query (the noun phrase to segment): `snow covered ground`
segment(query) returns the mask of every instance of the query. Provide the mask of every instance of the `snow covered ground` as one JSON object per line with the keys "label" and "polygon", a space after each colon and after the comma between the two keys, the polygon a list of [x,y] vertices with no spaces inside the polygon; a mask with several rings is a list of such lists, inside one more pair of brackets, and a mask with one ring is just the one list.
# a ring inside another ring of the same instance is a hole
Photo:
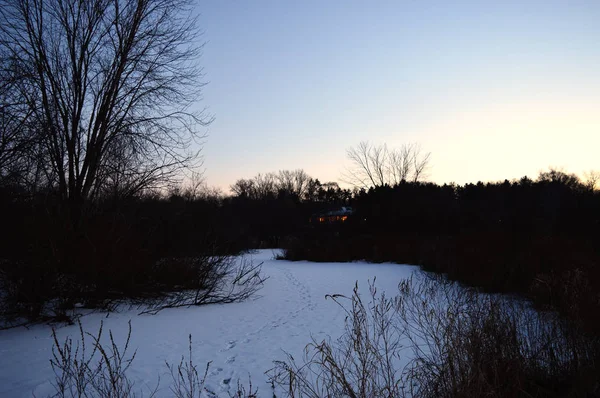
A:
{"label": "snow covered ground", "polygon": [[[344,312],[331,300],[326,300],[324,295],[338,293],[350,296],[357,280],[363,292],[368,293],[367,281],[377,277],[377,290],[395,294],[399,282],[409,277],[418,267],[394,264],[290,262],[274,260],[272,250],[261,250],[251,255],[254,262],[264,262],[263,271],[269,278],[256,298],[240,303],[164,310],[157,315],[137,315],[137,309],[109,314],[94,313],[81,318],[84,330],[95,333],[103,320],[105,331],[112,330],[117,342],[125,342],[130,319],[132,327],[132,347],[137,350],[136,358],[128,374],[135,383],[135,390],[144,392],[145,397],[155,386],[160,375],[160,384],[157,396],[170,396],[171,377],[164,362],[177,364],[188,351],[188,335],[192,334],[194,359],[202,372],[207,361],[212,361],[206,386],[222,397],[234,392],[238,379],[246,385],[250,375],[254,387],[259,388],[259,396],[270,397],[271,389],[264,372],[271,368],[275,359],[283,360],[287,351],[299,360],[312,335],[319,341],[328,336],[335,338],[341,335],[344,325]],[[50,326],[38,325],[28,329],[20,328],[0,332],[0,397],[45,397],[52,392],[53,373],[49,361],[52,355],[52,340]],[[68,336],[78,339],[78,326],[60,326],[57,332],[60,342]]]}

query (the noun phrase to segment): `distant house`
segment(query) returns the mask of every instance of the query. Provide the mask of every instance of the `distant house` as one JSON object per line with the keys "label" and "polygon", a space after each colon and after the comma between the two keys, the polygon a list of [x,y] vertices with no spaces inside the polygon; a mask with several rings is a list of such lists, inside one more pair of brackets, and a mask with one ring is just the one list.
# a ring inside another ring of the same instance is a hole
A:
{"label": "distant house", "polygon": [[314,224],[321,224],[342,223],[348,220],[348,218],[354,213],[351,207],[344,206],[337,209],[322,213],[315,214],[311,217],[310,222]]}

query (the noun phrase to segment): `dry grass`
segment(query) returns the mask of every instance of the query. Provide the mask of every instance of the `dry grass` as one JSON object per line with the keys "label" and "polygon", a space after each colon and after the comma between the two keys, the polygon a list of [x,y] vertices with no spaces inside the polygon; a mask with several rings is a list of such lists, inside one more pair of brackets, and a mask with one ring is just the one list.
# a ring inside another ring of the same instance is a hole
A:
{"label": "dry grass", "polygon": [[595,396],[600,393],[598,378],[598,341],[587,336],[559,318],[556,314],[537,312],[526,302],[503,296],[485,295],[474,290],[461,287],[440,277],[417,273],[413,278],[400,284],[398,293],[393,299],[378,293],[371,283],[369,301],[365,303],[356,286],[352,297],[330,295],[347,313],[345,334],[338,340],[314,341],[307,345],[302,363],[289,356],[287,361],[277,362],[269,372],[274,383],[286,389],[290,397],[495,397],[518,396],[528,397]]}
{"label": "dry grass", "polygon": [[[55,377],[53,382],[54,390],[53,398],[113,398],[154,397],[159,390],[160,379],[157,375],[156,387],[147,391],[134,389],[134,383],[128,376],[128,370],[132,368],[136,352],[130,353],[132,331],[130,322],[125,343],[120,347],[116,342],[110,330],[108,343],[102,342],[103,328],[102,322],[96,334],[85,332],[79,322],[79,339],[74,341],[70,336],[61,343],[53,329],[54,345],[52,349],[53,357],[50,361]],[[170,373],[172,380],[170,395],[177,398],[200,398],[206,396],[217,396],[214,392],[210,391],[205,383],[211,362],[206,363],[202,378],[193,359],[192,336],[189,334],[189,346],[188,357],[183,356],[179,364],[175,365],[167,362],[166,366]],[[257,398],[256,392],[250,379],[247,386],[237,381],[237,390],[229,395],[233,398]]]}

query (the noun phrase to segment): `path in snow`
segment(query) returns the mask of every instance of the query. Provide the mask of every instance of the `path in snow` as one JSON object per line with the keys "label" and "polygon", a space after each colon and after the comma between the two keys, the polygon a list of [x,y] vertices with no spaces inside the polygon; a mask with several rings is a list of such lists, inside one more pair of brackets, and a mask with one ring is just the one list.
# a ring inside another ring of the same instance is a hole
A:
{"label": "path in snow", "polygon": [[[336,293],[350,295],[357,280],[363,292],[367,293],[367,281],[377,276],[377,288],[394,294],[400,281],[409,277],[416,267],[393,264],[289,262],[274,260],[272,250],[262,250],[252,255],[253,261],[264,262],[263,271],[269,278],[256,298],[240,303],[165,310],[154,316],[147,315],[139,316],[135,310],[108,314],[91,314],[81,318],[85,330],[95,332],[103,320],[106,333],[111,328],[117,341],[123,341],[127,333],[127,321],[132,320],[132,345],[138,352],[129,373],[137,391],[143,390],[146,396],[155,386],[160,375],[159,397],[170,396],[171,377],[165,365],[165,361],[176,365],[188,350],[188,335],[192,334],[195,363],[203,370],[207,361],[212,361],[207,379],[207,387],[221,397],[234,392],[238,379],[245,385],[251,376],[253,386],[259,388],[260,396],[272,396],[265,372],[272,367],[273,360],[286,358],[284,352],[288,352],[298,359],[302,357],[303,349],[311,340],[311,336],[318,340],[340,337],[344,324],[344,312],[331,300],[326,300],[324,295]],[[0,397],[31,397],[33,392],[38,397],[46,397],[52,390],[51,382],[53,375],[49,363],[52,348],[51,329],[43,324],[28,329],[20,328],[0,332]],[[69,336],[78,337],[78,326],[63,326],[57,330],[60,341]]]}

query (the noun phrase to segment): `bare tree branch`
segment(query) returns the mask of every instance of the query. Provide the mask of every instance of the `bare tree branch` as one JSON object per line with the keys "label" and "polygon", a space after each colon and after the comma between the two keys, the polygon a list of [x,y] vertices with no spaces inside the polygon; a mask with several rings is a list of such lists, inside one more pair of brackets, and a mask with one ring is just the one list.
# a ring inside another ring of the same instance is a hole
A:
{"label": "bare tree branch", "polygon": [[[9,85],[19,105],[10,107],[3,101],[1,127],[11,122],[10,134],[19,134],[19,126],[34,126],[42,144],[38,148],[49,161],[47,175],[54,179],[63,197],[72,202],[82,202],[118,185],[126,192],[133,193],[180,177],[179,170],[197,165],[200,153],[189,151],[190,145],[203,137],[198,128],[212,121],[203,111],[195,112],[189,109],[201,96],[202,70],[196,64],[202,50],[190,0],[92,0],[88,1],[62,0],[0,0],[0,52],[4,59],[2,71],[2,86]],[[6,141],[17,142],[3,131],[0,141],[0,161],[8,154]]]}
{"label": "bare tree branch", "polygon": [[591,191],[595,191],[599,188],[600,180],[600,171],[594,170],[590,170],[584,173],[585,183],[585,184]]}
{"label": "bare tree branch", "polygon": [[430,159],[430,153],[423,153],[419,144],[405,144],[398,148],[389,150],[386,144],[375,146],[364,140],[358,146],[347,149],[347,157],[351,163],[342,176],[343,181],[359,188],[366,188],[387,185],[395,185],[405,181],[420,181],[427,175]]}

